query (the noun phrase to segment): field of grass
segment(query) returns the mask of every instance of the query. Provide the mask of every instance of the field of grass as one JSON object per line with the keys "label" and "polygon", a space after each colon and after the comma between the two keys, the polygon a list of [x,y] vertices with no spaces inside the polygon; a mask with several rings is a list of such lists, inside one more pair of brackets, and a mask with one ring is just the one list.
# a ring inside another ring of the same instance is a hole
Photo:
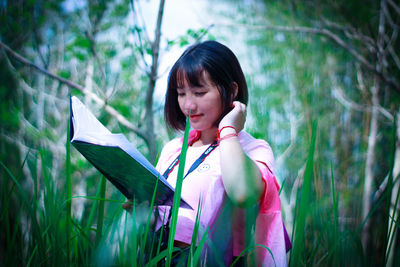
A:
{"label": "field of grass", "polygon": [[[66,151],[65,186],[61,189],[56,187],[56,180],[61,177],[51,177],[50,168],[45,165],[45,153],[38,153],[43,186],[41,190],[37,188],[38,180],[31,181],[35,188],[29,191],[24,188],[24,175],[22,171],[13,174],[1,160],[1,204],[0,225],[2,229],[0,262],[2,266],[152,266],[163,265],[170,266],[173,256],[181,250],[173,246],[183,173],[186,150],[184,145],[178,173],[178,179],[171,220],[172,224],[169,235],[167,245],[162,247],[151,223],[151,210],[144,211],[134,207],[132,213],[126,213],[120,205],[125,201],[121,194],[121,199],[106,198],[106,179],[100,176],[95,196],[74,196],[71,183],[71,158],[70,143],[66,142]],[[313,195],[315,179],[314,170],[318,162],[314,160],[317,126],[315,123],[309,148],[307,162],[302,184],[297,193],[292,239],[293,247],[288,256],[290,266],[364,266],[373,265],[364,253],[360,238],[361,229],[370,216],[355,230],[347,229],[341,225],[339,220],[340,206],[340,194],[335,187],[335,177],[330,177],[330,195],[317,196]],[[399,228],[399,218],[393,218],[389,211],[388,201],[391,197],[393,178],[389,173],[389,184],[388,188],[371,210],[370,215],[380,209],[387,210],[383,225],[388,225],[382,238],[384,238],[385,251],[390,251],[390,247],[395,245],[391,233]],[[182,266],[201,266],[205,264],[201,252],[207,238],[207,231],[203,236],[199,237],[201,241],[195,246],[199,225],[197,221],[187,261],[181,262]],[[91,203],[83,217],[78,219],[72,213],[71,202],[83,197]],[[375,260],[383,265],[387,264],[387,253],[384,258]],[[184,144],[188,142],[188,127],[184,137]],[[399,192],[397,192],[395,211],[399,202]],[[389,160],[393,169],[393,152]],[[252,247],[248,247],[245,251],[251,251]]]}

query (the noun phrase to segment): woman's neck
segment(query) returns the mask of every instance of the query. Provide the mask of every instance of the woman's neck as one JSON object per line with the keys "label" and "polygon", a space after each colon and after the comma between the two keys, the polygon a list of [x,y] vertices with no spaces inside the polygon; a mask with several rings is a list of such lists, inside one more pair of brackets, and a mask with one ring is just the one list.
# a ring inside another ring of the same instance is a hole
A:
{"label": "woman's neck", "polygon": [[196,141],[194,142],[192,146],[201,146],[210,144],[215,141],[217,133],[217,127],[213,127],[215,128],[208,129],[203,131],[201,131],[200,138]]}

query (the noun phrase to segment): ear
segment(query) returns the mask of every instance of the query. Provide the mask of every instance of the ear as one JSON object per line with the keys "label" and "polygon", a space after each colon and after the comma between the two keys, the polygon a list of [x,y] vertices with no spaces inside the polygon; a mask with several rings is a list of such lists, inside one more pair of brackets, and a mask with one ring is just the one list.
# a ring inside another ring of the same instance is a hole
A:
{"label": "ear", "polygon": [[238,93],[238,84],[236,82],[232,82],[232,89],[233,89],[231,97],[233,103],[233,101],[237,97]]}

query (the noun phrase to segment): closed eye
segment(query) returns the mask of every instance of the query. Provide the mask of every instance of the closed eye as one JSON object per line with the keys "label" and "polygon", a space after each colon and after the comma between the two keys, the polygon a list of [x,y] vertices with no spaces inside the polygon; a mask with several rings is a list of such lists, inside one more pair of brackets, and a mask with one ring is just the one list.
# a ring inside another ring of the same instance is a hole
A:
{"label": "closed eye", "polygon": [[206,94],[206,92],[195,92],[195,95],[198,96],[202,96]]}

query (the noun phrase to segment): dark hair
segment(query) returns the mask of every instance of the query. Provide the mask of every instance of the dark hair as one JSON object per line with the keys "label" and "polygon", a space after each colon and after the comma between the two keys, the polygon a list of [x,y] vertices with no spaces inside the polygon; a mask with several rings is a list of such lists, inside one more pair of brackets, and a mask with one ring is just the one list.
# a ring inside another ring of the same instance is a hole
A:
{"label": "dark hair", "polygon": [[[164,110],[165,114],[165,118],[167,125],[176,130],[184,130],[186,123],[186,119],[179,106],[178,99],[177,88],[182,88],[185,80],[191,86],[201,86],[204,78],[203,71],[207,72],[211,80],[216,86],[220,93],[223,110],[222,114],[217,123],[231,110],[231,104],[235,99],[247,105],[248,97],[248,93],[246,81],[240,65],[234,53],[227,47],[215,41],[206,41],[194,45],[187,48],[173,66],[169,74]],[[235,87],[234,82],[238,87],[238,95],[233,99]]]}

